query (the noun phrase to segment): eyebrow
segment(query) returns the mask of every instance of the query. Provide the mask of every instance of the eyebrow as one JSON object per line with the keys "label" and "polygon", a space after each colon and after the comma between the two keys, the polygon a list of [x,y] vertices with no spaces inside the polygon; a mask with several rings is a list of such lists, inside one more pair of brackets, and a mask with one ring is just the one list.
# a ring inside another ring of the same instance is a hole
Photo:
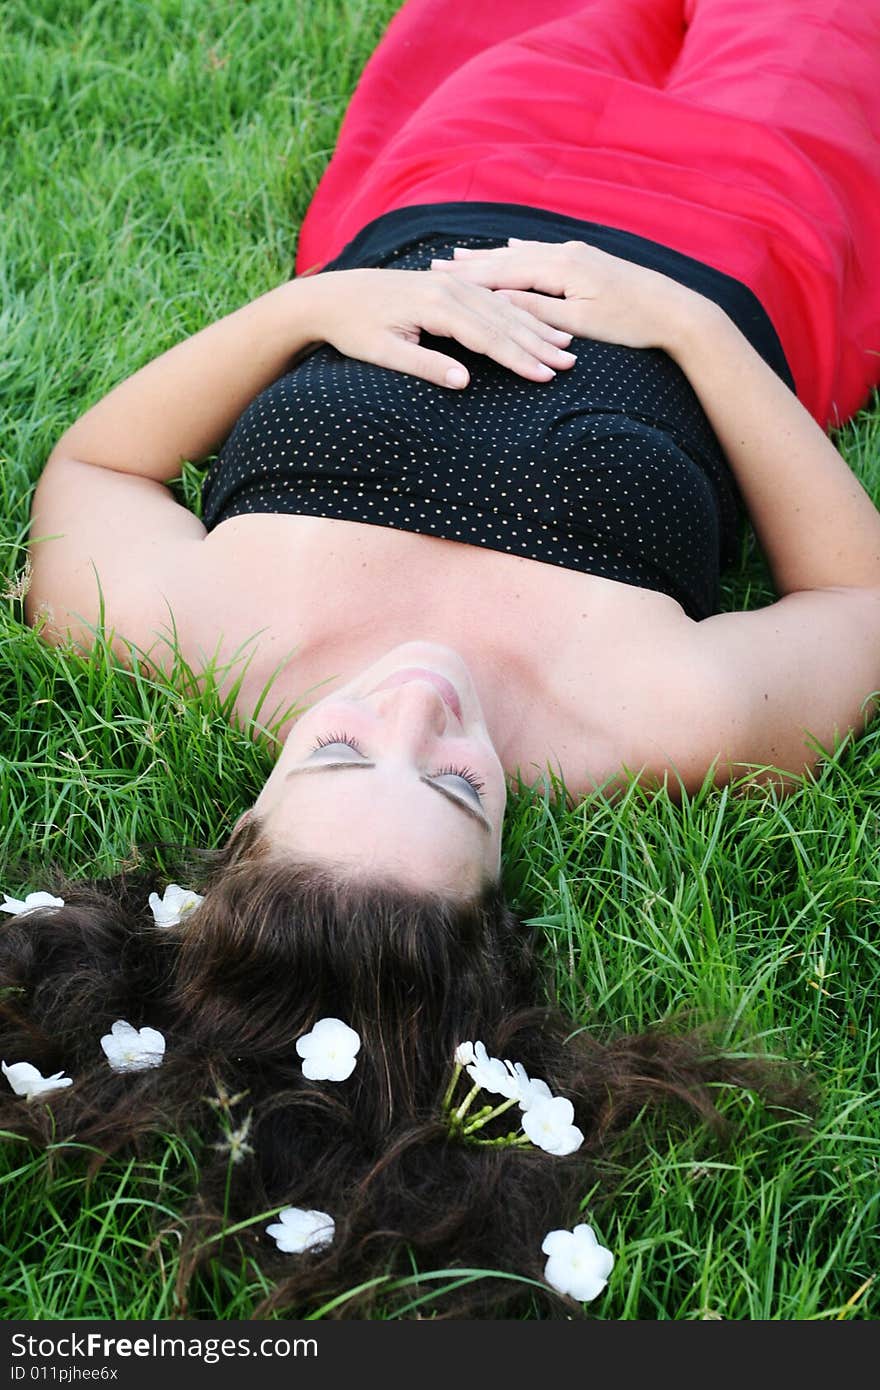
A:
{"label": "eyebrow", "polygon": [[[424,784],[442,796],[475,821],[487,833],[492,833],[492,825],[484,813],[426,775],[420,774],[419,780]],[[285,780],[295,776],[321,772],[363,769],[368,770],[373,769],[378,765],[371,761],[362,761],[356,762],[344,760],[339,762],[328,761],[305,765],[293,769],[286,774]]]}

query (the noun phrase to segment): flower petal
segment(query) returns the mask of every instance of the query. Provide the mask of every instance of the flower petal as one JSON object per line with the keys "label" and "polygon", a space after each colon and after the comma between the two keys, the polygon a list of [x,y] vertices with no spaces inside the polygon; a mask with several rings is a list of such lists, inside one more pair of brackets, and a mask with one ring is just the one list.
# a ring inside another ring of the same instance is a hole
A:
{"label": "flower petal", "polygon": [[550,1255],[544,1273],[545,1281],[561,1293],[584,1302],[593,1300],[604,1288],[614,1263],[614,1257],[610,1251],[599,1245],[594,1233],[588,1225],[580,1224],[572,1232],[560,1231],[549,1232],[541,1248]]}
{"label": "flower petal", "polygon": [[350,1076],[356,1065],[356,1055],[362,1043],[356,1031],[337,1018],[327,1017],[317,1021],[311,1031],[296,1039],[295,1047],[299,1056],[304,1059],[303,1073],[309,1080],[344,1080]]}
{"label": "flower petal", "polygon": [[334,1017],[326,1017],[317,1021],[312,1032],[320,1041],[323,1046],[332,1043],[355,1054],[360,1049],[360,1038],[356,1031],[339,1019]]}
{"label": "flower petal", "polygon": [[526,1111],[540,1099],[552,1099],[552,1092],[546,1082],[539,1078],[530,1078],[522,1063],[506,1061],[505,1065],[515,1083],[515,1090],[511,1093],[517,1100],[522,1111]]}
{"label": "flower petal", "polygon": [[57,1072],[48,1077],[43,1077],[37,1067],[25,1061],[8,1065],[4,1060],[0,1065],[4,1074],[15,1093],[30,1100],[40,1095],[72,1085],[72,1079],[64,1076],[62,1072]]}
{"label": "flower petal", "polygon": [[173,883],[167,885],[161,898],[156,892],[150,893],[148,900],[156,925],[164,927],[178,925],[184,917],[188,915],[203,903],[205,897]]}
{"label": "flower petal", "polygon": [[556,1156],[567,1156],[579,1149],[584,1141],[584,1134],[578,1127],[571,1125],[560,1131],[555,1139],[552,1149],[548,1150]]}
{"label": "flower petal", "polygon": [[21,1062],[8,1065],[3,1060],[2,1070],[14,1092],[19,1096],[27,1095],[35,1083],[43,1079],[42,1075],[34,1065],[27,1062]]}
{"label": "flower petal", "polygon": [[0,907],[0,911],[18,915],[46,907],[61,907],[65,905],[63,898],[57,897],[43,891],[35,891],[27,894],[23,900],[11,898],[4,894],[4,900]]}
{"label": "flower petal", "polygon": [[111,1034],[113,1038],[125,1043],[137,1035],[137,1031],[131,1024],[124,1020],[116,1020],[111,1027]]}
{"label": "flower petal", "polygon": [[518,1093],[518,1082],[509,1065],[500,1059],[489,1056],[483,1043],[478,1041],[474,1045],[474,1062],[466,1066],[465,1070],[475,1085],[492,1094],[499,1094],[507,1098],[514,1098]]}
{"label": "flower petal", "polygon": [[543,1241],[541,1247],[542,1252],[551,1256],[564,1256],[573,1240],[572,1231],[561,1229],[549,1231]]}
{"label": "flower petal", "polygon": [[139,1030],[142,1047],[149,1052],[156,1053],[160,1055],[164,1055],[166,1048],[166,1042],[163,1034],[157,1030],[145,1025]]}
{"label": "flower petal", "polygon": [[165,1038],[159,1031],[147,1026],[137,1030],[125,1020],[116,1020],[111,1028],[111,1032],[101,1037],[100,1044],[112,1069],[119,1072],[135,1072],[160,1066],[163,1060],[166,1046]]}
{"label": "flower petal", "polygon": [[528,1087],[525,1093],[520,1099],[520,1107],[524,1112],[541,1100],[553,1098],[549,1085],[543,1080],[539,1078],[530,1078]]}
{"label": "flower petal", "polygon": [[576,1225],[573,1229],[572,1235],[580,1247],[595,1249],[599,1248],[598,1241],[593,1229],[588,1224],[582,1223]]}
{"label": "flower petal", "polygon": [[303,1074],[307,1079],[318,1081],[322,1080],[339,1081],[347,1079],[354,1071],[356,1064],[356,1057],[327,1059],[322,1053],[305,1059],[302,1068]]}
{"label": "flower petal", "polygon": [[330,1245],[335,1235],[335,1222],[329,1214],[319,1211],[289,1207],[280,1212],[280,1221],[266,1228],[266,1233],[275,1239],[278,1249],[284,1253],[302,1253],[308,1250],[320,1251]]}
{"label": "flower petal", "polygon": [[544,1277],[546,1282],[560,1293],[567,1296],[572,1296],[570,1263],[565,1255],[552,1256],[546,1263],[544,1271]]}

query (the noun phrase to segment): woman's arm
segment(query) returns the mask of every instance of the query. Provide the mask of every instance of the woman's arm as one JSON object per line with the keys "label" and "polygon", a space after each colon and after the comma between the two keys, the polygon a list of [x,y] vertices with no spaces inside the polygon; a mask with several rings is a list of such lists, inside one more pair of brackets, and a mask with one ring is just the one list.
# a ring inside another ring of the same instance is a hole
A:
{"label": "woman's arm", "polygon": [[[186,568],[205,528],[162,486],[179,474],[182,460],[198,461],[216,449],[245,407],[311,343],[329,342],[343,353],[444,384],[465,385],[468,375],[454,357],[420,346],[420,332],[451,338],[533,380],[545,380],[574,361],[563,349],[571,337],[483,288],[445,282],[424,273],[390,270],[330,272],[285,283],[169,350],[119,385],[65,432],[54,448],[37,487],[32,507],[31,548],[33,579],[27,602],[29,620],[42,618],[47,639],[89,644],[102,609],[105,622],[143,646],[187,592]],[[448,383],[448,372],[459,371],[462,379]]]}
{"label": "woman's arm", "polygon": [[732,468],[779,594],[841,586],[880,587],[880,513],[829,438],[723,311],[697,294],[669,325],[662,345],[688,376]]}
{"label": "woman's arm", "polygon": [[436,269],[509,293],[512,300],[579,336],[667,351],[685,371],[727,455],[782,598],[758,611],[719,614],[691,625],[671,654],[661,647],[646,655],[653,690],[642,759],[649,776],[673,765],[688,787],[698,786],[711,766],[720,782],[759,764],[800,773],[852,730],[860,730],[875,708],[869,697],[880,690],[880,515],[830,440],[719,307],[667,277],[580,244],[522,243],[490,252],[468,252]]}
{"label": "woman's arm", "polygon": [[[287,282],[175,346],[120,384],[64,433],[49,458],[68,458],[165,482],[179,475],[181,460],[199,461],[216,449],[250,401],[282,373],[299,353],[314,343],[328,342],[345,354],[457,388],[467,384],[467,373],[454,357],[419,346],[420,332],[451,338],[533,380],[545,380],[571,363],[564,349],[570,337],[482,288],[446,282],[419,272],[388,270],[337,271]],[[449,372],[462,374],[450,382]]]}
{"label": "woman's arm", "polygon": [[667,276],[580,243],[546,244],[519,242],[491,251],[457,251],[455,261],[433,263],[449,277],[503,290],[517,303],[577,336],[666,351],[686,373],[726,454],[780,593],[844,586],[880,587],[880,514],[830,440],[719,306]]}

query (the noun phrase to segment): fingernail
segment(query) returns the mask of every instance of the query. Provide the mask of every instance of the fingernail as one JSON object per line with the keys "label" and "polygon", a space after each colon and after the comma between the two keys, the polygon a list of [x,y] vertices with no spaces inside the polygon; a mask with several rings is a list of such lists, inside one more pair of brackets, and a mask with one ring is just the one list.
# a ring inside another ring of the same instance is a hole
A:
{"label": "fingernail", "polygon": [[545,374],[543,379],[549,380],[556,376],[556,371],[542,363],[540,370]]}
{"label": "fingernail", "polygon": [[445,380],[447,385],[451,387],[460,389],[466,386],[468,382],[468,375],[465,369],[461,367],[452,367],[447,372]]}
{"label": "fingernail", "polygon": [[557,331],[560,338],[565,340],[566,343],[570,343],[573,339],[573,335],[569,333],[562,331]]}
{"label": "fingernail", "polygon": [[514,245],[523,244],[523,240],[519,238],[511,237],[508,240],[508,245]]}
{"label": "fingernail", "polygon": [[559,356],[567,359],[572,363],[577,361],[576,354],[560,349],[559,352]]}

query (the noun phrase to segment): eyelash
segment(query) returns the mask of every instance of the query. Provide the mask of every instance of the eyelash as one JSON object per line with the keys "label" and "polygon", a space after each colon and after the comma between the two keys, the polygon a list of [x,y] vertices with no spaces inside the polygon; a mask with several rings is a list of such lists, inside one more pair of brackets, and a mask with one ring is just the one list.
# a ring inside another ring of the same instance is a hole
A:
{"label": "eyelash", "polygon": [[433,774],[434,778],[446,775],[452,775],[460,777],[467,782],[479,797],[485,787],[485,783],[467,767],[459,767],[447,766],[439,770]]}
{"label": "eyelash", "polygon": [[[442,768],[433,774],[434,777],[449,775],[457,776],[465,780],[479,797],[485,788],[485,783],[468,766],[458,767],[450,765]],[[363,755],[363,749],[357,740],[343,731],[339,731],[326,736],[318,736],[313,746],[313,751],[326,746],[340,743],[348,745],[354,750]]]}
{"label": "eyelash", "polygon": [[332,733],[326,737],[318,736],[311,751],[315,751],[320,748],[334,744],[341,743],[346,744],[359,753],[363,754],[363,749],[357,740],[342,731]]}

